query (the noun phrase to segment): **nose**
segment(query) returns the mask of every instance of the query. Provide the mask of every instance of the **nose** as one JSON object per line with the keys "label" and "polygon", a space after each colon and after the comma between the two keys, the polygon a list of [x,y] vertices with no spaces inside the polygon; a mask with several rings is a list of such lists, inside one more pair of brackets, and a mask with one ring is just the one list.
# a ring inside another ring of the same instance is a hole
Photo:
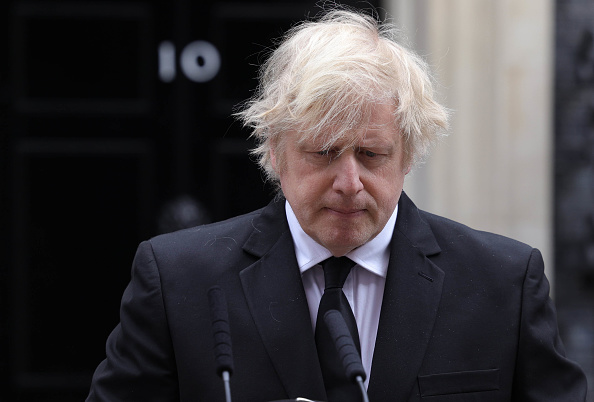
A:
{"label": "nose", "polygon": [[354,153],[354,152],[345,151],[337,158],[332,162],[334,173],[333,190],[344,194],[345,195],[351,196],[356,194],[364,188],[361,178],[361,166]]}

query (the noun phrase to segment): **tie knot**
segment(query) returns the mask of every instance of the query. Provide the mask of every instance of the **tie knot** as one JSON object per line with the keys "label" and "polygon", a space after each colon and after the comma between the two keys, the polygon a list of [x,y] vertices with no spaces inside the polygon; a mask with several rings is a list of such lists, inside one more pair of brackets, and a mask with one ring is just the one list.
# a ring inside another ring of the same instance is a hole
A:
{"label": "tie knot", "polygon": [[322,263],[323,271],[324,269],[325,290],[332,288],[342,288],[350,271],[355,264],[353,261],[346,257],[331,257]]}

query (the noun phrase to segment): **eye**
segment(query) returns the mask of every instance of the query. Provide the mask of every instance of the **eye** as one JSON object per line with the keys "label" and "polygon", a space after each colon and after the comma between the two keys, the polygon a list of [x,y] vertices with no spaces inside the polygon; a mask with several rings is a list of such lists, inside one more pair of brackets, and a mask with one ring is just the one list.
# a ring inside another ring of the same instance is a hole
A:
{"label": "eye", "polygon": [[373,157],[377,156],[377,153],[367,150],[363,151],[365,156],[372,158]]}
{"label": "eye", "polygon": [[324,150],[316,151],[315,154],[320,156],[323,157],[328,158],[331,160],[335,159],[337,157],[338,153],[339,152],[333,149],[328,149]]}

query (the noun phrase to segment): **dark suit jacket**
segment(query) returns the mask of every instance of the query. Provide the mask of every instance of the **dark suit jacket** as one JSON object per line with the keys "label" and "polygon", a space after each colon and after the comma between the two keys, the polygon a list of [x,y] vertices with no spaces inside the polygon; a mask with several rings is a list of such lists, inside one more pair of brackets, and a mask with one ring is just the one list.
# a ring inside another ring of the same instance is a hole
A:
{"label": "dark suit jacket", "polygon": [[[262,402],[301,396],[316,400],[326,400],[306,299],[282,200],[257,211],[219,223],[159,236],[141,244],[134,261],[131,281],[122,298],[121,321],[107,340],[107,358],[97,367],[88,401],[224,401],[224,386],[215,373],[212,335],[207,290],[218,284],[227,295],[235,365],[231,383],[233,400]],[[565,357],[539,251],[498,235],[482,232],[419,210],[403,193],[391,246],[391,254],[368,392],[371,401],[556,401],[585,401],[586,386],[583,372]]]}

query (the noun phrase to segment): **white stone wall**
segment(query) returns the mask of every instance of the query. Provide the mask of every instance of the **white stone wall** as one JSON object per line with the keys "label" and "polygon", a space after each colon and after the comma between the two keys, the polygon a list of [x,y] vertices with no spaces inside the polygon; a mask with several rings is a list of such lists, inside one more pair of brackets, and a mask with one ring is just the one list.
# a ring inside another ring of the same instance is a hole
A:
{"label": "white stone wall", "polygon": [[506,235],[528,243],[544,252],[548,277],[553,280],[552,235],[552,185],[553,181],[552,126],[554,7],[552,0],[384,0],[383,7],[402,29],[413,46],[433,67],[442,101],[452,112],[450,136],[434,149],[427,162],[412,173],[405,184],[405,190],[421,208],[459,221],[473,227]]}

